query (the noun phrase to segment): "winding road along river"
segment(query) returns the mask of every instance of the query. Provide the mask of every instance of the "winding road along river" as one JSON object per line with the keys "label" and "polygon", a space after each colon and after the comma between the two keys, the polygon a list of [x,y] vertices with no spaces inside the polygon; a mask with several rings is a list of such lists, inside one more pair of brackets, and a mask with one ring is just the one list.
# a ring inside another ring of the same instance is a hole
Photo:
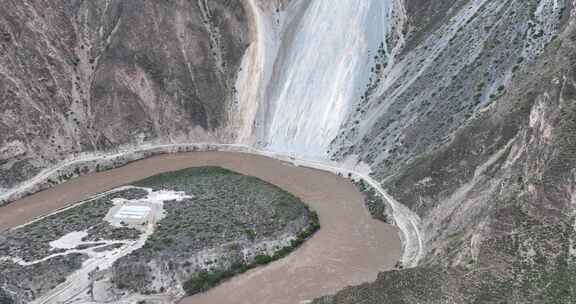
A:
{"label": "winding road along river", "polygon": [[179,303],[194,304],[215,303],[238,304],[262,304],[266,303],[283,304],[298,304],[322,295],[332,294],[344,287],[374,280],[379,271],[391,269],[401,255],[401,243],[396,228],[373,219],[363,205],[362,196],[348,180],[327,172],[297,166],[266,157],[240,153],[218,152],[196,152],[192,153],[168,154],[141,160],[113,170],[83,176],[22,199],[0,209],[0,231],[23,224],[37,217],[47,214],[72,202],[81,200],[87,197],[158,173],[196,166],[219,166],[268,181],[296,195],[319,213],[322,228],[300,248],[285,258],[235,277],[205,293],[185,298]]}

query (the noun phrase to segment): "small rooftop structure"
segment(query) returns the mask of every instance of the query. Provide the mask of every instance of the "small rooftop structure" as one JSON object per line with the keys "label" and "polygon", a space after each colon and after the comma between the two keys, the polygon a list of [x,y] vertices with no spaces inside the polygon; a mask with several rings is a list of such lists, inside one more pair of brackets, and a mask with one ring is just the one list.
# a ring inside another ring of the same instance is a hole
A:
{"label": "small rooftop structure", "polygon": [[143,219],[148,216],[149,212],[150,212],[151,208],[147,206],[137,205],[124,205],[120,207],[120,209],[114,214],[114,218],[125,219],[135,220],[139,220]]}

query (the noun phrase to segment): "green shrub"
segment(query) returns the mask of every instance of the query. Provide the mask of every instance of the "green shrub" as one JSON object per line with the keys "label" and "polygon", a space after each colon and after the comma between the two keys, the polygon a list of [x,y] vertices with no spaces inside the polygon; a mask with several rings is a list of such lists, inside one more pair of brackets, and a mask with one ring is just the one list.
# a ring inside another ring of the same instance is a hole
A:
{"label": "green shrub", "polygon": [[320,228],[319,218],[316,212],[308,209],[309,213],[309,226],[297,235],[296,239],[292,240],[290,245],[282,248],[275,252],[273,256],[265,255],[266,254],[256,255],[252,264],[248,265],[238,262],[231,265],[228,271],[211,271],[213,272],[203,271],[200,272],[190,279],[183,283],[183,287],[187,295],[192,295],[198,293],[203,292],[229,278],[237,274],[243,273],[250,269],[261,265],[265,265],[275,260],[277,260],[286,256],[300,245]]}
{"label": "green shrub", "polygon": [[256,255],[255,258],[255,263],[259,265],[265,265],[273,261],[273,259],[271,256],[267,255]]}
{"label": "green shrub", "polygon": [[222,280],[227,277],[227,272],[223,272],[219,271],[213,272],[202,271],[195,276],[188,280],[189,281],[184,282],[183,287],[187,294],[190,295],[205,291],[214,286]]}

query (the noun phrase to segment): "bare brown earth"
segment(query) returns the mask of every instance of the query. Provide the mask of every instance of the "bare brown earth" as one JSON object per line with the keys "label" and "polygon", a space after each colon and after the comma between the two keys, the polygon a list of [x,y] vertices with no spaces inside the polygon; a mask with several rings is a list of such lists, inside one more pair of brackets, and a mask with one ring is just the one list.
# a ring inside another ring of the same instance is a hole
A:
{"label": "bare brown earth", "polygon": [[319,213],[322,228],[296,252],[281,260],[238,276],[206,293],[183,299],[181,303],[199,304],[206,303],[260,303],[291,304],[309,300],[322,295],[331,294],[346,286],[375,280],[378,272],[392,268],[401,255],[401,245],[397,230],[393,227],[373,219],[363,205],[362,196],[349,181],[327,172],[296,166],[265,157],[239,153],[215,152],[188,153],[163,155],[135,162],[120,168],[84,176],[72,180],[0,208],[0,231],[16,226],[87,197],[158,173],[196,166],[216,165],[260,178],[276,185],[296,195]]}

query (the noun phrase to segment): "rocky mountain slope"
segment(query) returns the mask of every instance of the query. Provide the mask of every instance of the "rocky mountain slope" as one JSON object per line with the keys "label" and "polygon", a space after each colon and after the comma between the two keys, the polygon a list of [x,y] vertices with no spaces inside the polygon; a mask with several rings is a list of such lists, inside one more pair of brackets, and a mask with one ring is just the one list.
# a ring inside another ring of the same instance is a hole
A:
{"label": "rocky mountain slope", "polygon": [[[574,249],[575,158],[576,154],[574,79],[575,28],[571,3],[562,1],[457,1],[450,5],[431,2],[426,9],[414,5],[412,14],[426,13],[425,25],[411,21],[412,30],[397,64],[384,78],[389,85],[381,88],[383,94],[372,98],[362,105],[357,125],[342,133],[341,140],[351,143],[347,151],[336,153],[337,157],[358,152],[362,159],[372,164],[373,172],[396,199],[407,205],[422,217],[421,231],[425,237],[425,255],[416,268],[382,273],[375,283],[351,288],[315,302],[317,303],[572,303],[576,293],[570,283],[575,278]],[[422,32],[423,26],[437,28],[432,33]]]}
{"label": "rocky mountain slope", "polygon": [[234,138],[227,128],[234,99],[234,84],[244,52],[251,39],[245,6],[239,1],[204,1],[3,1],[0,5],[0,96],[2,112],[0,116],[0,187],[7,188],[37,173],[40,168],[47,167],[71,153],[112,149],[120,145],[133,144],[158,140],[167,141],[216,141]]}
{"label": "rocky mountain slope", "polygon": [[226,142],[250,145],[258,148],[321,161],[332,160],[371,169],[371,176],[420,217],[420,231],[425,249],[417,267],[383,273],[375,283],[348,289],[319,303],[380,303],[386,300],[401,303],[569,302],[576,292],[566,283],[574,280],[574,206],[576,202],[575,73],[575,27],[574,2],[569,0],[389,0],[237,1],[203,0],[188,2],[75,1],[57,2],[5,2],[0,17],[0,92],[3,111],[0,115],[0,187],[10,189],[75,152],[105,151],[148,143]]}

